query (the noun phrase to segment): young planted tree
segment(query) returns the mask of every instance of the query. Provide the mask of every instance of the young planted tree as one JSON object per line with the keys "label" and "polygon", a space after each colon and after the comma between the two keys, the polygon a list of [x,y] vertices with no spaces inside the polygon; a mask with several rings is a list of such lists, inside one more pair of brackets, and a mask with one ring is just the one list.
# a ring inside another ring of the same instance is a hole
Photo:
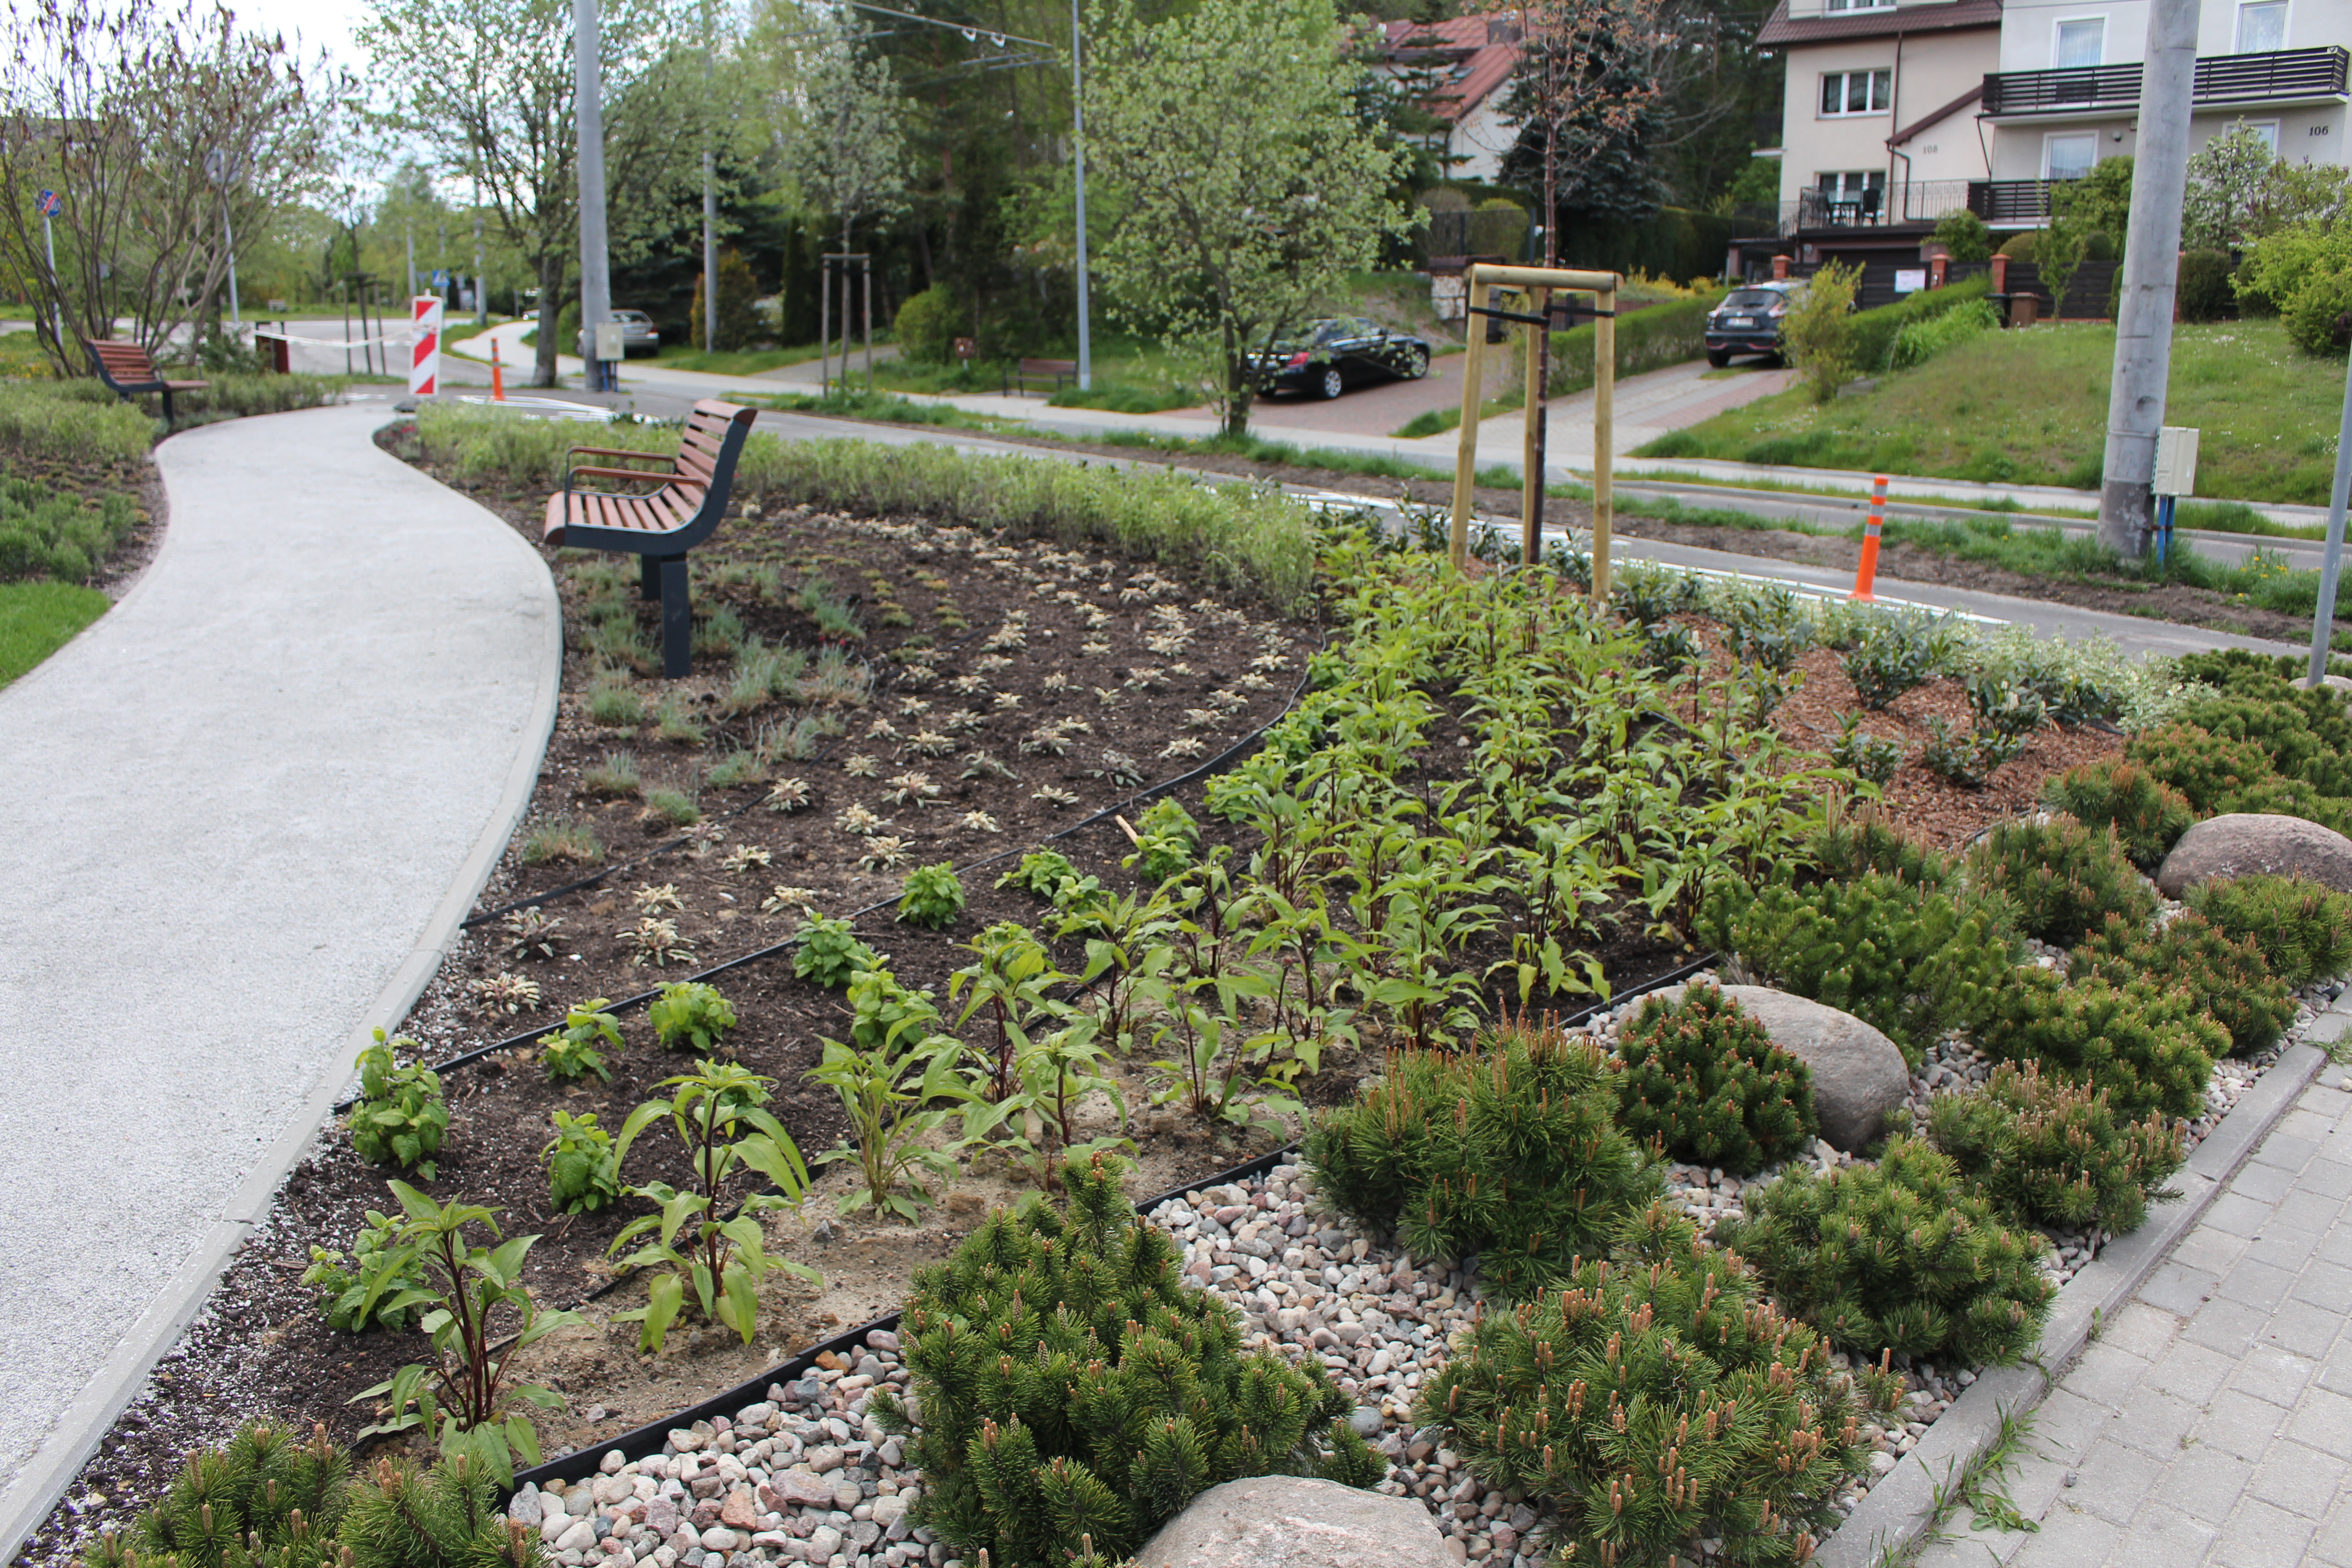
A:
{"label": "young planted tree", "polygon": [[1361,68],[1346,58],[1340,26],[1329,0],[1210,0],[1181,17],[1152,23],[1129,0],[1105,0],[1092,14],[1086,110],[1091,156],[1107,187],[1103,208],[1120,215],[1100,243],[1096,264],[1117,313],[1199,367],[1227,436],[1244,434],[1259,383],[1254,358],[1313,310],[1353,269],[1373,266],[1382,238],[1407,232],[1408,214],[1386,195],[1398,158],[1351,111]]}
{"label": "young planted tree", "polygon": [[[907,155],[903,128],[908,111],[887,60],[875,52],[862,26],[848,12],[811,11],[780,62],[787,77],[776,104],[777,135],[786,161],[798,174],[805,196],[831,216],[839,227],[841,251],[849,253],[857,224],[893,216],[905,208]],[[849,339],[849,297],[845,293],[840,325],[845,342]]]}

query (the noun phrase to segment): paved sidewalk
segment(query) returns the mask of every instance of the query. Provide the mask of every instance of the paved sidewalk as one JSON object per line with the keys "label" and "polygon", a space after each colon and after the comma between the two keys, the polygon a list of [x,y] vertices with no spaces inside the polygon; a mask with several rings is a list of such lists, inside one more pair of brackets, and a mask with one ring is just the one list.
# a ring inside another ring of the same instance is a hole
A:
{"label": "paved sidewalk", "polygon": [[2038,1531],[1979,1531],[1967,1509],[1918,1560],[1921,1568],[2285,1568],[2298,1563],[2352,1568],[2352,1495],[2345,1488],[2352,1448],[2352,1343],[2345,1316],[2352,1297],[2352,1081],[2332,1066],[2305,1091],[2204,1216],[2049,1394],[2006,1492]]}
{"label": "paved sidewalk", "polygon": [[161,553],[125,601],[0,696],[0,794],[10,812],[0,914],[0,1562],[9,1558],[186,1317],[325,1114],[371,1025],[395,1022],[425,983],[522,811],[551,721],[561,647],[557,601],[542,562],[504,522],[373,447],[382,408],[332,407],[207,426],[169,439],[156,452],[171,510]]}

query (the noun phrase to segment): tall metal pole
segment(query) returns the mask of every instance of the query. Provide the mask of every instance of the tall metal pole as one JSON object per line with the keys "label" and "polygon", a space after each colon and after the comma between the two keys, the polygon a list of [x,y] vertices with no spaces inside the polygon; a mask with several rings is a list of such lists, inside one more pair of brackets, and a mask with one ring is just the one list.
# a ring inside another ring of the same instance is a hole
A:
{"label": "tall metal pole", "polygon": [[2155,0],[2151,7],[2113,369],[2098,531],[2099,541],[2124,556],[2144,554],[2149,535],[2156,445],[2165,415],[2200,0]]}
{"label": "tall metal pole", "polygon": [[[704,342],[707,351],[716,352],[719,323],[714,158],[707,124],[702,153],[703,205]],[[709,0],[703,0],[701,19],[705,38],[704,60],[707,103],[711,100],[709,86],[712,74],[711,20]]]}
{"label": "tall metal pole", "polygon": [[596,328],[608,319],[611,306],[606,230],[606,208],[601,102],[601,33],[598,0],[574,0],[577,158],[580,215],[582,354],[586,366],[584,384],[589,390],[610,390],[609,367],[594,357]]}
{"label": "tall metal pole", "polygon": [[225,240],[227,258],[227,277],[233,325],[241,325],[241,311],[239,304],[233,233],[226,194],[224,191],[223,203],[223,217]]}
{"label": "tall metal pole", "polygon": [[484,277],[483,225],[478,189],[475,193],[474,229],[474,252],[475,272],[474,279],[476,304],[475,319],[477,326],[486,326],[488,314],[486,280]]}
{"label": "tall metal pole", "polygon": [[2352,498],[2352,361],[2348,361],[2346,395],[2339,426],[2339,434],[2327,523],[2326,547],[2315,624],[2308,684],[2317,687],[2325,675],[2331,646],[2335,605],[2346,531],[2347,500]]}
{"label": "tall metal pole", "polygon": [[417,293],[416,272],[414,251],[413,221],[404,220],[404,233],[408,298],[413,299]]}
{"label": "tall metal pole", "polygon": [[62,353],[66,342],[66,321],[62,289],[57,270],[50,214],[45,207],[43,211],[44,235],[51,291],[55,301],[54,315],[57,342]]}
{"label": "tall metal pole", "polygon": [[1079,0],[1072,0],[1072,52],[1074,91],[1074,160],[1076,178],[1076,273],[1078,345],[1077,379],[1080,391],[1091,390],[1091,361],[1088,266],[1084,150],[1082,52]]}

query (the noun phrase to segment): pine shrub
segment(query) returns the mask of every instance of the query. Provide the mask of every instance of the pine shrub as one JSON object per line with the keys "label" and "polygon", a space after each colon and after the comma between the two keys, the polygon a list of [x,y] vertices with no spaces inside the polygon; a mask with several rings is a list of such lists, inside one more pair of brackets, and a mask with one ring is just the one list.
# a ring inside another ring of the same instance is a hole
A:
{"label": "pine shrub", "polygon": [[2017,909],[2017,926],[2024,934],[2063,946],[2073,946],[2113,912],[2142,923],[2155,915],[2158,902],[2155,890],[2133,866],[2114,827],[2094,827],[2060,814],[2042,821],[2015,820],[1996,824],[1967,858],[1973,881],[2003,893]]}
{"label": "pine shrub", "polygon": [[1468,1052],[1402,1051],[1391,1054],[1383,1081],[1318,1119],[1306,1139],[1306,1157],[1324,1194],[1343,1211],[1374,1228],[1393,1229],[1415,1256],[1456,1258],[1476,1253],[1486,1282],[1507,1294],[1524,1295],[1568,1277],[1577,1255],[1598,1255],[1624,1215],[1650,1203],[1661,1189],[1661,1174],[1617,1124],[1618,1089],[1601,1047],[1588,1039],[1523,1021],[1489,1033]]}
{"label": "pine shrub", "polygon": [[2015,941],[2003,901],[1977,893],[1957,895],[1876,871],[1802,889],[1778,883],[1749,893],[1727,884],[1702,924],[1707,942],[1733,952],[1767,983],[1853,1014],[1889,1036],[1916,1065],[1926,1046],[1948,1028],[1969,1028],[1987,1016],[2011,965]]}
{"label": "pine shrub", "polygon": [[402,1460],[378,1458],[369,1478],[354,1487],[341,1537],[345,1552],[340,1568],[544,1568],[550,1558],[538,1531],[508,1521],[488,1469],[465,1455],[445,1458],[425,1470]]}
{"label": "pine shrub", "polygon": [[2044,781],[2042,795],[2043,804],[2091,826],[2111,826],[2133,863],[2151,871],[2197,817],[2187,797],[2144,768],[2125,760],[2108,759],[2075,767]]}
{"label": "pine shrub", "polygon": [[2152,1113],[2188,1118],[2199,1110],[2215,1058],[2230,1048],[2225,1028],[2199,1010],[2191,994],[2141,978],[2118,986],[2098,978],[2063,981],[2047,969],[2018,970],[1977,1039],[1990,1053],[2000,1059],[2040,1062],[2079,1082],[2109,1090],[2118,1113],[2135,1118]]}
{"label": "pine shrub", "polygon": [[2179,793],[2200,816],[2220,810],[2220,804],[2273,776],[2273,768],[2263,748],[2242,741],[2223,741],[2197,725],[2177,722],[2134,736],[2126,744],[2126,758],[2144,768],[2150,777]]}
{"label": "pine shrub", "polygon": [[2045,1243],[2038,1234],[2003,1226],[1990,1199],[1973,1190],[1950,1158],[1916,1140],[1897,1139],[1876,1165],[1856,1164],[1823,1173],[1800,1166],[1750,1194],[1747,1217],[1718,1225],[1717,1237],[1756,1266],[1777,1300],[1853,1354],[1875,1358],[1884,1351],[1961,1366],[2013,1363],[2033,1349],[2054,1289],[2035,1268]]}
{"label": "pine shrub", "polygon": [[2097,1226],[2113,1233],[2130,1233],[2145,1222],[2148,1203],[2178,1195],[2160,1189],[2186,1158],[2183,1131],[2153,1115],[2135,1121],[2116,1112],[2109,1092],[2042,1072],[2038,1063],[1998,1065],[1982,1092],[1937,1095],[1930,1110],[1931,1141],[2008,1213],[2022,1220],[2069,1227]]}
{"label": "pine shrub", "polygon": [[[1065,1166],[1067,1207],[1058,1210],[1034,1194],[1018,1211],[998,1210],[944,1263],[918,1270],[904,1312],[905,1355],[921,1415],[911,1453],[927,1481],[910,1521],[936,1531],[966,1562],[984,1548],[1003,1568],[1064,1567],[1087,1540],[1106,1561],[1126,1557],[1202,1489],[1241,1477],[1306,1470],[1362,1487],[1378,1483],[1386,1468],[1342,1418],[1351,1404],[1311,1362],[1297,1367],[1266,1353],[1243,1355],[1238,1316],[1215,1296],[1181,1284],[1177,1244],[1139,1216],[1118,1190],[1122,1163],[1099,1154]],[[910,1426],[906,1410],[885,1395],[877,1417],[896,1431]]]}
{"label": "pine shrub", "polygon": [[2352,967],[2352,898],[2305,879],[2256,874],[2229,880],[2206,883],[2187,890],[2184,901],[2230,936],[2252,939],[2274,974],[2288,986],[2298,990],[2315,981],[2342,975]]}
{"label": "pine shrub", "polygon": [[1452,1445],[1489,1484],[1549,1499],[1560,1512],[1559,1535],[1615,1564],[1699,1561],[1695,1540],[1717,1542],[1704,1561],[1730,1565],[1802,1562],[1832,1517],[1830,1500],[1867,1458],[1857,1443],[1858,1413],[1846,1380],[1829,1371],[1827,1347],[1814,1331],[1775,1309],[1735,1255],[1697,1244],[1690,1222],[1659,1205],[1622,1221],[1611,1258],[1580,1263],[1559,1287],[1512,1310],[1483,1313],[1467,1347],[1423,1384],[1416,1418],[1450,1428]]}
{"label": "pine shrub", "polygon": [[2198,1009],[2211,1016],[2229,1034],[2231,1054],[2246,1055],[2273,1044],[2294,1016],[2296,1005],[2289,986],[2274,975],[2252,937],[2233,937],[2194,911],[2183,913],[2154,932],[2115,914],[2073,952],[2072,978],[2097,977],[2119,987],[2137,978],[2189,991]]}
{"label": "pine shrub", "polygon": [[1807,847],[1823,875],[1847,881],[1874,870],[1923,887],[1942,889],[1950,887],[1956,874],[1950,861],[1933,847],[1907,837],[1889,822],[1882,809],[1872,804],[1849,814],[1835,808]]}
{"label": "pine shrub", "polygon": [[1620,1121],[1637,1141],[1660,1141],[1675,1159],[1745,1174],[1786,1158],[1810,1142],[1818,1128],[1807,1064],[1775,1047],[1764,1026],[1713,984],[1695,984],[1672,1004],[1656,997],[1647,1000],[1623,1034],[1617,1053],[1624,1065]]}

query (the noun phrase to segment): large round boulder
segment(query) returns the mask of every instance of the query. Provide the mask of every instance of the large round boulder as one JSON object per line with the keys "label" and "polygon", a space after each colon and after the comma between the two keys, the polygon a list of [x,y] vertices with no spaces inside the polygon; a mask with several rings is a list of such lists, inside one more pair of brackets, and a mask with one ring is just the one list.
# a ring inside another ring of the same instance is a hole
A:
{"label": "large round boulder", "polygon": [[[1874,1026],[1839,1009],[1769,987],[1726,984],[1721,993],[1760,1024],[1776,1046],[1809,1068],[1822,1138],[1841,1151],[1856,1152],[1883,1136],[1890,1115],[1906,1101],[1911,1078],[1900,1048]],[[1684,987],[1675,986],[1656,994],[1670,1003],[1679,997]]]}
{"label": "large round boulder", "polygon": [[1425,1506],[1415,1500],[1361,1490],[1320,1479],[1266,1475],[1223,1483],[1201,1493],[1147,1542],[1134,1561],[1137,1568],[1457,1568]]}
{"label": "large round boulder", "polygon": [[2156,883],[2167,898],[2179,899],[2187,889],[2209,882],[2260,874],[2304,878],[2340,892],[2352,892],[2352,838],[2302,818],[2284,815],[2232,813],[2217,816],[2193,825],[2174,846],[2157,871]]}

